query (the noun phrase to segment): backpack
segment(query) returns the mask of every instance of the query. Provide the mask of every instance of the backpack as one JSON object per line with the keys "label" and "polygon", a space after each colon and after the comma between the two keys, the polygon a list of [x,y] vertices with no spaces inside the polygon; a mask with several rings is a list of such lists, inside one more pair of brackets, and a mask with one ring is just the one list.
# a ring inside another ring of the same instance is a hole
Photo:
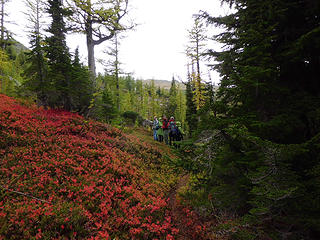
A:
{"label": "backpack", "polygon": [[177,125],[176,139],[177,141],[181,141],[183,138],[182,132],[181,131]]}
{"label": "backpack", "polygon": [[161,128],[165,129],[168,129],[168,120],[163,120],[163,127]]}
{"label": "backpack", "polygon": [[173,135],[178,133],[178,130],[176,125],[175,122],[171,121],[169,126],[170,130]]}

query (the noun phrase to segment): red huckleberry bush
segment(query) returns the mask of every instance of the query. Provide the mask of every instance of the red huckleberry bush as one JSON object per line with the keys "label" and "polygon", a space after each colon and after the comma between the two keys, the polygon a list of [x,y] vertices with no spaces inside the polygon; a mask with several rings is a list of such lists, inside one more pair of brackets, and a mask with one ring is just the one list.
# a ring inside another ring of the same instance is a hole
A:
{"label": "red huckleberry bush", "polygon": [[160,151],[135,137],[124,134],[119,130],[105,124],[85,119],[79,115],[59,110],[45,110],[23,106],[15,100],[0,94],[0,239],[175,239],[179,231],[174,225],[168,206],[168,202],[164,188],[150,180],[150,174],[141,167],[147,163],[155,163],[161,159]]}

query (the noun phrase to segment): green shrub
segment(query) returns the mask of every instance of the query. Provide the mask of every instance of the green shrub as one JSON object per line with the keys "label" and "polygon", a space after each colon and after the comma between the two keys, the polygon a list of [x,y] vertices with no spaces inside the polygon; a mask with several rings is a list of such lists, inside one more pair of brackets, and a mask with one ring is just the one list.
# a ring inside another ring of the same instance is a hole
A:
{"label": "green shrub", "polygon": [[138,119],[139,115],[137,112],[131,111],[127,111],[121,114],[123,115],[121,115],[124,119],[126,124],[132,125],[135,124],[136,120]]}

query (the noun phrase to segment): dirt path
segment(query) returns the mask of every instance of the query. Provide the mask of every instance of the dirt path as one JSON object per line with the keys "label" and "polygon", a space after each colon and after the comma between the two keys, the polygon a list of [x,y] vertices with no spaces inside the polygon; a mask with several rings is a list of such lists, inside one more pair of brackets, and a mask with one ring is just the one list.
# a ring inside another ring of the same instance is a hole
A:
{"label": "dirt path", "polygon": [[177,183],[175,188],[170,191],[169,196],[169,205],[174,225],[179,229],[179,233],[176,239],[179,240],[193,240],[195,239],[200,240],[205,239],[203,235],[203,231],[201,229],[201,223],[197,215],[184,206],[179,203],[178,195],[181,188],[186,186],[189,181],[190,175],[186,174],[181,176]]}
{"label": "dirt path", "polygon": [[189,180],[189,174],[185,174],[187,175],[183,175],[179,180],[175,188],[171,190],[171,191],[169,195],[169,205],[172,210],[173,213],[176,213],[178,204],[177,203],[177,195],[179,191],[182,187],[186,186]]}
{"label": "dirt path", "polygon": [[[204,236],[205,229],[201,221],[199,216],[193,211],[191,207],[186,206],[180,202],[181,198],[178,196],[181,191],[183,187],[187,186],[190,179],[190,175],[185,173],[178,176],[174,175],[177,180],[175,186],[168,192],[168,196],[169,200],[168,205],[170,213],[174,227],[178,229],[179,233],[175,237],[175,239],[180,240],[198,240],[209,239]],[[141,139],[157,147],[161,151],[166,154],[171,158],[176,158],[175,154],[172,152],[170,147],[164,144],[160,144],[154,141],[150,133],[144,129],[134,130],[134,134]],[[177,174],[173,172],[172,174]]]}

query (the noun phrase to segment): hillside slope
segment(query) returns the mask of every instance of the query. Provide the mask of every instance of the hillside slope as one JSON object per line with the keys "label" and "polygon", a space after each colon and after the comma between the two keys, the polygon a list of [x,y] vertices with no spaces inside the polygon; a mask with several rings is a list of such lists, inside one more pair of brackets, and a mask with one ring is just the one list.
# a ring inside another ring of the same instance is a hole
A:
{"label": "hillside slope", "polygon": [[[23,106],[15,100],[0,94],[0,239],[66,239],[176,239],[179,235],[179,229],[174,224],[168,204],[168,190],[170,183],[160,178],[168,178],[161,174],[155,178],[152,173],[157,172],[161,173],[161,163],[163,156],[158,149],[133,136],[124,134],[119,130],[107,125],[92,121],[88,121],[78,115],[67,112],[50,110],[46,111],[30,106]],[[191,224],[191,219],[184,217]]]}

